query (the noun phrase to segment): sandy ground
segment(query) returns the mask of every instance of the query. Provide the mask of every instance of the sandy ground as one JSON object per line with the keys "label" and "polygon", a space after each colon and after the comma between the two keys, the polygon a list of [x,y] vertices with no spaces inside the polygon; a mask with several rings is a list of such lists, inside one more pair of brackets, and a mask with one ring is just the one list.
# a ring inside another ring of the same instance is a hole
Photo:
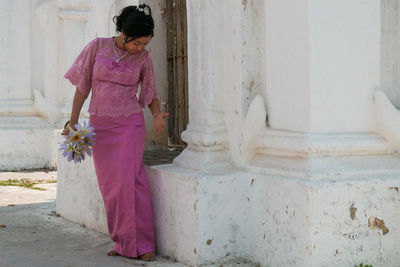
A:
{"label": "sandy ground", "polygon": [[120,257],[110,257],[105,254],[114,245],[108,236],[98,232],[90,230],[80,225],[68,221],[58,216],[55,212],[55,201],[49,202],[0,207],[0,267],[55,267],[62,266],[66,267],[115,266],[163,266],[167,267],[172,266],[187,266],[170,260],[157,255],[155,262],[145,263],[139,260]]}
{"label": "sandy ground", "polygon": [[[173,261],[161,256],[157,256],[154,262],[146,263],[139,260],[120,257],[110,257],[105,254],[113,247],[113,243],[109,236],[86,228],[78,224],[69,221],[56,214],[56,183],[45,183],[34,186],[43,188],[47,191],[37,190],[14,186],[0,186],[0,267],[56,267],[61,266],[65,267],[116,266],[176,266],[182,267],[187,265]],[[0,180],[28,178],[32,180],[56,180],[57,172],[37,172],[23,172],[19,173],[7,172],[0,173]]]}
{"label": "sandy ground", "polygon": [[18,205],[38,203],[55,201],[56,197],[56,189],[57,183],[51,183],[49,184],[38,184],[34,186],[37,187],[46,189],[46,191],[42,191],[15,186],[0,186],[0,206]]}
{"label": "sandy ground", "polygon": [[[139,260],[122,257],[112,257],[105,255],[114,245],[109,236],[86,228],[78,224],[69,221],[56,214],[56,183],[42,183],[34,186],[45,188],[46,191],[35,190],[16,186],[0,186],[0,267],[102,267],[117,266],[115,267],[132,266],[177,267],[185,267],[186,265],[159,255],[156,256],[155,261],[147,263]],[[34,171],[17,173],[7,172],[0,172],[0,180],[28,178],[32,180],[56,180],[57,172]],[[208,265],[207,267],[231,267],[235,266],[250,267],[255,265],[247,263],[233,261],[229,263]]]}
{"label": "sandy ground", "polygon": [[0,181],[5,181],[9,179],[15,179],[19,180],[24,178],[28,178],[32,180],[56,180],[57,178],[57,171],[36,170],[32,171],[20,172],[0,172]]}

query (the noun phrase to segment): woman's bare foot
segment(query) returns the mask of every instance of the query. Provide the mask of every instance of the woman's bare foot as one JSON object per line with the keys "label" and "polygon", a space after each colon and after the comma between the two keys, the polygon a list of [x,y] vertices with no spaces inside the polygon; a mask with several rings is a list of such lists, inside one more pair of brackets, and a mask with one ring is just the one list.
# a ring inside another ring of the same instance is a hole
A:
{"label": "woman's bare foot", "polygon": [[155,253],[154,252],[150,252],[139,256],[139,259],[143,261],[152,261],[154,259],[155,255]]}
{"label": "woman's bare foot", "polygon": [[114,250],[112,250],[108,252],[107,255],[110,256],[118,256],[119,254]]}

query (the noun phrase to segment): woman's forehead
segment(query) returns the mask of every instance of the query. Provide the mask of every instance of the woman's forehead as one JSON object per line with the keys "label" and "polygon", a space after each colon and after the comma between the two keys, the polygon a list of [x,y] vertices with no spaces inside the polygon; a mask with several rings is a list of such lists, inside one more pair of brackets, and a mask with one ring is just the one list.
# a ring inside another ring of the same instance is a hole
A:
{"label": "woman's forehead", "polygon": [[130,38],[130,40],[143,44],[145,44],[149,42],[151,38],[151,36],[146,36],[144,37],[140,37],[133,39],[129,37],[128,36],[128,41]]}

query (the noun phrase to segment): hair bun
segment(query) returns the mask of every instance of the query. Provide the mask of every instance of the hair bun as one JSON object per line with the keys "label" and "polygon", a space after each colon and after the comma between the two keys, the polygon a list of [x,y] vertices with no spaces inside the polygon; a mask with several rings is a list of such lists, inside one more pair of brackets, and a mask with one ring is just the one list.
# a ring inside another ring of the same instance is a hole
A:
{"label": "hair bun", "polygon": [[119,15],[114,17],[113,20],[116,25],[116,32],[123,32],[126,36],[134,39],[140,37],[149,36],[153,37],[154,33],[154,23],[153,19],[151,15],[151,9],[147,4],[142,4],[138,6],[128,6],[124,8],[120,11]]}

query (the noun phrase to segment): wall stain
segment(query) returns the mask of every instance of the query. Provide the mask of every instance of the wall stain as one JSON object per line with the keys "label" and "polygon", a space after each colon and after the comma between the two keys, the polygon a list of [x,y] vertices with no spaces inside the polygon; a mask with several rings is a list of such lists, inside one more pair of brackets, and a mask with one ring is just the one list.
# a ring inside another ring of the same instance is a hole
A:
{"label": "wall stain", "polygon": [[350,215],[351,219],[354,220],[355,218],[355,214],[357,210],[356,206],[355,208],[354,206],[354,202],[350,208],[349,207]]}
{"label": "wall stain", "polygon": [[397,187],[389,187],[389,189],[396,190],[397,192],[398,194],[399,192],[399,188]]}
{"label": "wall stain", "polygon": [[252,92],[252,88],[254,87],[255,83],[255,81],[253,80],[251,81],[250,82],[249,91]]}
{"label": "wall stain", "polygon": [[368,220],[368,224],[369,228],[373,230],[377,228],[381,229],[383,234],[384,235],[388,233],[389,231],[389,230],[385,225],[384,221],[383,220],[373,216],[371,216]]}
{"label": "wall stain", "polygon": [[244,7],[243,11],[245,11],[247,7],[247,0],[242,0],[242,4]]}

